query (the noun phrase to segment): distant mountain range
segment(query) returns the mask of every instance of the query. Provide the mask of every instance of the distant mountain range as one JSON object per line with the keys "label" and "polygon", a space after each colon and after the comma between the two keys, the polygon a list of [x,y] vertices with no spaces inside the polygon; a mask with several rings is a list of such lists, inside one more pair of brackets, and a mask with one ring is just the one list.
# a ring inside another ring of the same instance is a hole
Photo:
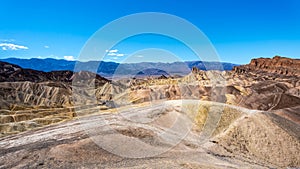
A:
{"label": "distant mountain range", "polygon": [[[189,73],[194,66],[201,70],[232,70],[234,66],[238,66],[236,64],[221,62],[213,62],[191,61],[182,62],[164,63],[157,62],[157,63],[152,62],[130,63],[121,63],[123,64],[113,62],[95,61],[82,62],[76,61],[59,60],[50,58],[43,59],[34,58],[30,59],[8,58],[6,59],[0,59],[2,61],[17,65],[21,67],[26,69],[30,69],[47,72],[56,71],[74,71],[75,66],[76,64],[76,71],[82,70],[87,71],[95,72],[104,77],[121,76],[128,76],[132,75],[134,76],[147,69],[155,69],[163,71],[171,75],[185,75]],[[94,71],[97,70],[97,72]]]}

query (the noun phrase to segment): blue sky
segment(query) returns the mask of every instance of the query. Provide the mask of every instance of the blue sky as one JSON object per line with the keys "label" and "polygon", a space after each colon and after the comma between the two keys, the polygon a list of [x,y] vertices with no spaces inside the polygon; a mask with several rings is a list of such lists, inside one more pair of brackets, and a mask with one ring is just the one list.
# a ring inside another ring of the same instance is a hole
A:
{"label": "blue sky", "polygon": [[[127,15],[142,12],[160,12],[172,14],[185,19],[197,26],[210,40],[215,47],[219,55],[221,61],[244,64],[249,62],[251,58],[258,57],[272,57],[275,55],[279,55],[296,58],[300,58],[300,1],[296,0],[218,0],[205,1],[197,0],[184,1],[180,0],[111,0],[107,1],[97,0],[75,0],[71,1],[55,0],[47,0],[43,1],[35,0],[16,0],[12,1],[0,1],[0,58],[14,57],[23,58],[30,58],[34,57],[43,58],[76,59],[87,40],[99,29],[106,24],[114,20]],[[119,62],[124,61],[133,62],[125,58],[135,53],[140,56],[138,51],[149,48],[158,48],[174,54],[184,60],[193,60],[197,59],[186,47],[175,40],[167,37],[145,35],[140,37],[134,37],[126,40],[112,49],[108,49],[108,55],[104,59]],[[160,57],[159,61],[163,62],[170,61],[168,57]],[[153,61],[157,61],[158,57],[153,57]],[[150,57],[144,61],[151,61]],[[162,51],[162,55],[168,53]]]}

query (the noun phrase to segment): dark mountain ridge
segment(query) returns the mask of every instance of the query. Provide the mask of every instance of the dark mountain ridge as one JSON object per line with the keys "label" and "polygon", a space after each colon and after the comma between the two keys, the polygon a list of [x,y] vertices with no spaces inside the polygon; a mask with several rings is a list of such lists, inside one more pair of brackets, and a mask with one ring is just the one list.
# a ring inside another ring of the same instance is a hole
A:
{"label": "dark mountain ridge", "polygon": [[[5,62],[1,62],[0,60],[0,82],[18,82],[22,81],[39,82],[62,82],[71,84],[76,74],[72,71],[66,70],[68,71],[55,71],[47,72],[39,71],[31,69],[24,69],[18,65],[12,64]],[[109,81],[99,75],[86,71],[80,71],[82,72],[78,72],[76,78],[80,77],[82,79],[90,79],[92,78],[97,80],[95,82],[97,85],[101,85]]]}

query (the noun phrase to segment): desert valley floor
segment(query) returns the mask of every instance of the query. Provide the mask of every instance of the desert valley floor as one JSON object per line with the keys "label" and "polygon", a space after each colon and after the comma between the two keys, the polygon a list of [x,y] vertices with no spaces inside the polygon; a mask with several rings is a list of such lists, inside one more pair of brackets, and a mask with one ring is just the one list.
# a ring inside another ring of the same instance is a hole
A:
{"label": "desert valley floor", "polygon": [[78,72],[66,71],[44,72],[27,69],[0,61],[0,168],[285,168],[289,167],[294,168],[300,167],[300,60],[276,56],[270,59],[262,58],[252,60],[249,64],[235,67],[232,71],[202,71],[194,67],[188,75],[180,77],[170,77],[162,76],[149,78],[119,79],[115,82],[89,72]]}

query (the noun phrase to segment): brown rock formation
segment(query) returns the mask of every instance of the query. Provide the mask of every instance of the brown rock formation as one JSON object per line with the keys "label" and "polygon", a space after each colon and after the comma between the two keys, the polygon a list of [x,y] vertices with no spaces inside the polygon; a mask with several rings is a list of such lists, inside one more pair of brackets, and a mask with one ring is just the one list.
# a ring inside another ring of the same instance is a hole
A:
{"label": "brown rock formation", "polygon": [[277,56],[276,56],[272,58],[264,58],[252,59],[250,63],[250,64],[234,67],[234,71],[238,73],[251,72],[251,71],[260,72],[272,73],[281,75],[290,76],[300,76],[300,59],[293,59]]}

